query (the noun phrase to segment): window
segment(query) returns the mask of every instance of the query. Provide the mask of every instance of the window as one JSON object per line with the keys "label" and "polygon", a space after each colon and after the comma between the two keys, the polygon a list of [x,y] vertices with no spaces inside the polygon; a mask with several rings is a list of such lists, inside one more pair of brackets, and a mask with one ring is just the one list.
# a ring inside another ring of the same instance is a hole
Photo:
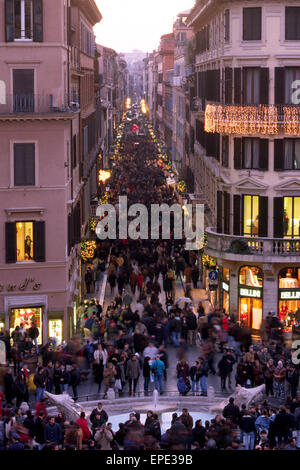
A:
{"label": "window", "polygon": [[300,197],[284,197],[284,201],[283,224],[283,231],[284,237],[289,238],[300,238]]}
{"label": "window", "polygon": [[244,71],[244,104],[249,105],[258,105],[260,102],[260,68],[245,68]]}
{"label": "window", "polygon": [[35,143],[14,143],[14,186],[35,186]]}
{"label": "window", "polygon": [[222,136],[222,165],[227,168],[228,168],[229,164],[229,136]]}
{"label": "window", "polygon": [[16,222],[16,248],[17,260],[18,262],[29,261],[33,261],[33,222]]}
{"label": "window", "polygon": [[300,40],[300,7],[286,7],[285,12],[285,39],[288,40]]}
{"label": "window", "polygon": [[252,7],[248,8],[243,8],[243,41],[256,40],[261,40],[261,29],[262,23],[261,19],[262,11],[260,7]]}
{"label": "window", "polygon": [[243,236],[258,236],[259,226],[259,196],[255,196],[243,195],[244,210],[243,231]]}
{"label": "window", "polygon": [[243,168],[246,169],[259,169],[260,167],[260,139],[246,138],[244,140],[244,151]]}
{"label": "window", "polygon": [[45,262],[45,221],[18,221],[16,222],[6,222],[5,227],[6,262],[7,263],[26,262],[30,261],[41,262]]}
{"label": "window", "polygon": [[297,80],[300,80],[300,68],[294,67],[290,67],[292,68],[285,68],[285,104],[293,104],[292,98],[294,93],[293,82]]}
{"label": "window", "polygon": [[28,41],[43,42],[43,0],[5,0],[5,36],[6,42],[21,41]]}
{"label": "window", "polygon": [[226,9],[224,15],[224,39],[227,44],[230,40],[230,10],[228,9]]}
{"label": "window", "polygon": [[257,267],[249,266],[245,266],[241,268],[240,267],[239,278],[239,284],[243,286],[254,287],[259,287],[259,288],[263,287],[263,274],[261,269]]}
{"label": "window", "polygon": [[300,139],[285,139],[284,144],[284,169],[299,170],[300,168]]}
{"label": "window", "polygon": [[20,39],[24,40],[33,38],[33,17],[32,0],[15,0],[14,4],[15,24],[15,39]]}

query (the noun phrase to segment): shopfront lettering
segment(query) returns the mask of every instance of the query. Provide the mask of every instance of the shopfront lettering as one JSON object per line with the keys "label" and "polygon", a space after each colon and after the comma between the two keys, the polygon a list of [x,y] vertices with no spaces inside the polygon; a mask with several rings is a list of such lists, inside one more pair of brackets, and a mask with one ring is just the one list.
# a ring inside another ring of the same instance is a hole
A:
{"label": "shopfront lettering", "polygon": [[256,298],[260,298],[262,297],[262,293],[261,290],[255,289],[240,288],[240,297],[247,297]]}
{"label": "shopfront lettering", "polygon": [[283,300],[296,300],[300,299],[300,291],[298,290],[294,290],[292,291],[281,291],[280,294],[280,299]]}
{"label": "shopfront lettering", "polygon": [[226,291],[227,292],[229,292],[229,285],[227,283],[223,282],[222,283],[222,289]]}
{"label": "shopfront lettering", "polygon": [[0,284],[0,292],[6,291],[9,292],[13,292],[17,290],[22,291],[31,290],[29,289],[36,291],[40,289],[41,285],[41,283],[36,281],[32,278],[27,278],[20,284],[18,284],[10,283],[5,286],[4,284]]}

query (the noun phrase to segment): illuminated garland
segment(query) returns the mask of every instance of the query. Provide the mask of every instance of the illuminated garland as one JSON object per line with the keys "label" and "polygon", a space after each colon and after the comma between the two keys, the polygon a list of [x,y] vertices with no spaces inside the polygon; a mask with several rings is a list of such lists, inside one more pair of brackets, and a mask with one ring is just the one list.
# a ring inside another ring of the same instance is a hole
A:
{"label": "illuminated garland", "polygon": [[108,202],[108,193],[105,193],[104,195],[99,198],[99,202],[101,205],[109,203]]}
{"label": "illuminated garland", "polygon": [[211,267],[216,266],[216,260],[212,257],[206,254],[203,254],[202,256],[202,260],[203,264],[207,269]]}
{"label": "illuminated garland", "polygon": [[95,231],[98,221],[99,220],[95,217],[92,217],[89,222],[89,226],[91,231]]}
{"label": "illuminated garland", "polygon": [[285,106],[283,107],[284,119],[284,133],[287,135],[292,135],[290,136],[299,135],[300,133],[300,107],[298,106]]}
{"label": "illuminated garland", "polygon": [[176,186],[177,190],[182,193],[185,192],[186,188],[187,188],[186,184],[184,180],[180,180],[180,182],[179,180]]}
{"label": "illuminated garland", "polygon": [[239,134],[250,135],[258,133],[262,134],[273,135],[278,134],[278,110],[276,106],[269,105],[247,106],[233,106],[211,105],[207,105],[205,112],[205,131],[209,133]]}
{"label": "illuminated garland", "polygon": [[91,240],[86,240],[82,242],[81,247],[81,258],[83,261],[87,261],[93,259],[94,257],[96,246],[96,242]]}

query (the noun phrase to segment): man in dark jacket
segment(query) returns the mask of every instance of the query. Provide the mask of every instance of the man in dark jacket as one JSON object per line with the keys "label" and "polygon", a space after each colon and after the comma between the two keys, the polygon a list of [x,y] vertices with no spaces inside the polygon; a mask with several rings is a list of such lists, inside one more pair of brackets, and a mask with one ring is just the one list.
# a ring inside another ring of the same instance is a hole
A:
{"label": "man in dark jacket", "polygon": [[37,339],[39,335],[39,331],[35,324],[36,323],[31,323],[31,326],[28,331],[29,336],[34,343],[35,345],[37,355],[38,354],[39,354],[38,344]]}
{"label": "man in dark jacket", "polygon": [[290,422],[291,424],[290,418],[286,412],[286,408],[282,405],[280,405],[278,414],[276,416],[274,421],[276,436],[277,434],[278,443],[279,447],[281,445],[282,441],[286,444],[288,443],[288,439],[290,428]]}
{"label": "man in dark jacket", "polygon": [[234,398],[230,397],[232,398],[229,398],[229,404],[225,406],[223,410],[223,414],[224,418],[229,419],[231,420],[233,424],[237,424],[239,423],[240,415],[239,407],[238,406],[234,404]]}
{"label": "man in dark jacket", "polygon": [[186,320],[187,321],[188,337],[188,341],[191,346],[194,345],[196,345],[196,340],[197,324],[197,320],[195,314],[192,312],[188,312]]}
{"label": "man in dark jacket", "polygon": [[74,398],[74,402],[78,400],[78,386],[80,383],[80,373],[76,363],[72,363],[72,368],[70,372],[70,385],[72,386]]}
{"label": "man in dark jacket", "polygon": [[15,392],[14,381],[11,368],[8,368],[7,371],[4,376],[4,385],[5,397],[7,404],[12,404],[12,401],[15,396]]}
{"label": "man in dark jacket", "polygon": [[93,410],[90,416],[90,420],[92,424],[95,422],[96,422],[96,414],[99,413],[100,415],[101,420],[101,424],[106,424],[106,423],[108,420],[108,416],[104,409],[103,410],[102,404],[103,403],[99,402],[97,408],[93,409]]}
{"label": "man in dark jacket", "polygon": [[250,415],[249,411],[246,410],[240,421],[239,425],[242,432],[245,444],[245,450],[252,450],[254,449],[255,439],[256,428],[255,427],[255,422],[254,418]]}
{"label": "man in dark jacket", "polygon": [[61,428],[59,424],[55,423],[55,417],[50,417],[50,421],[46,424],[44,432],[44,437],[45,441],[48,441],[53,442],[59,445],[61,444]]}
{"label": "man in dark jacket", "polygon": [[38,370],[36,375],[35,373],[34,379],[34,383],[36,386],[36,402],[38,402],[42,399],[44,398],[44,393],[46,385],[46,375],[43,367],[39,365]]}

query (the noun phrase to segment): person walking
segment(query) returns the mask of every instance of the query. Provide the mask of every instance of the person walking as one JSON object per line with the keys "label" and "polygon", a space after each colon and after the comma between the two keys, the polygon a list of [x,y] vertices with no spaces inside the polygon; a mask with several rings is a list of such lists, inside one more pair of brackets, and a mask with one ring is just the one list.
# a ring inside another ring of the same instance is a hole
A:
{"label": "person walking", "polygon": [[155,389],[160,391],[160,395],[164,394],[163,393],[163,376],[165,369],[165,365],[163,361],[160,358],[159,354],[158,354],[153,362],[152,361],[151,368],[151,372],[153,373],[154,377]]}
{"label": "person walking", "polygon": [[138,359],[136,354],[132,354],[131,358],[128,360],[126,370],[126,377],[128,378],[129,388],[129,394],[131,397],[132,393],[132,389],[133,391],[133,396],[135,396],[136,392],[137,385],[140,374],[140,367]]}
{"label": "person walking", "polygon": [[251,416],[249,411],[245,409],[245,411],[239,422],[239,426],[243,434],[243,437],[245,446],[245,450],[252,450],[254,449],[255,441],[255,432],[256,434],[255,422],[254,418]]}
{"label": "person walking", "polygon": [[274,371],[274,389],[275,397],[278,398],[285,399],[285,389],[286,369],[283,365],[283,361],[278,361],[277,366]]}
{"label": "person walking", "polygon": [[75,403],[78,399],[78,387],[80,383],[81,378],[80,377],[80,373],[78,367],[76,363],[72,363],[72,368],[70,372],[70,384],[72,388],[73,392],[73,396]]}

